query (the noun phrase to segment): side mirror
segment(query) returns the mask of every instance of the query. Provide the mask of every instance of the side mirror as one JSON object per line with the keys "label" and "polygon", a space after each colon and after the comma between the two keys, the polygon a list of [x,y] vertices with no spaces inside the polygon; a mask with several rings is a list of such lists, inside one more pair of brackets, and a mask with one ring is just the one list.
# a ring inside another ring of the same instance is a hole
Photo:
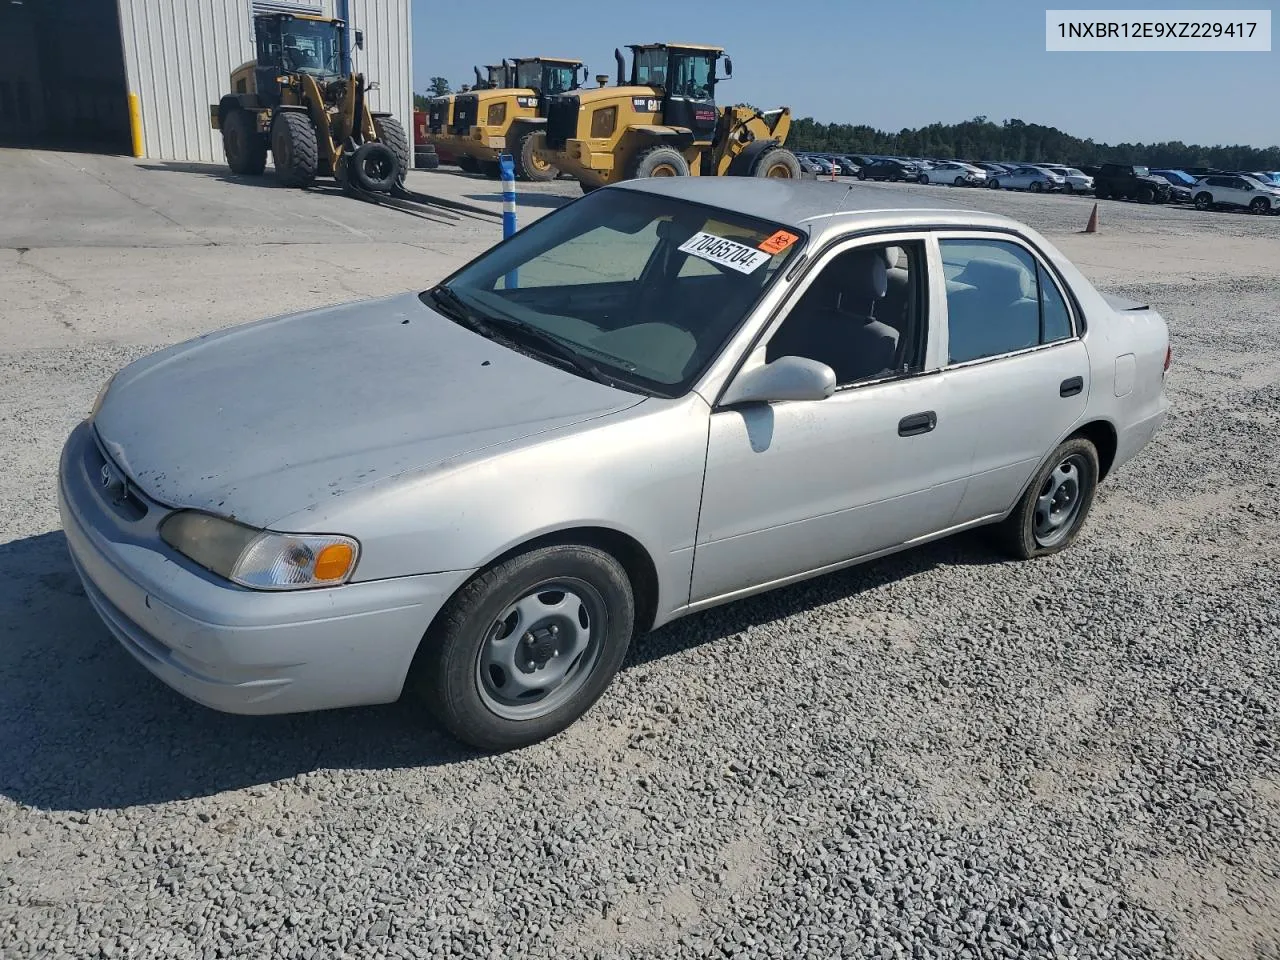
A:
{"label": "side mirror", "polygon": [[364,35],[362,30],[356,30],[354,36],[355,45],[357,49],[362,50],[364,49]]}
{"label": "side mirror", "polygon": [[732,59],[726,56],[724,60],[725,76],[727,78],[731,78],[733,71]]}
{"label": "side mirror", "polygon": [[835,373],[829,366],[808,358],[793,356],[783,356],[769,363],[740,372],[730,385],[721,401],[722,406],[751,402],[813,401],[826,399],[834,393],[836,382]]}

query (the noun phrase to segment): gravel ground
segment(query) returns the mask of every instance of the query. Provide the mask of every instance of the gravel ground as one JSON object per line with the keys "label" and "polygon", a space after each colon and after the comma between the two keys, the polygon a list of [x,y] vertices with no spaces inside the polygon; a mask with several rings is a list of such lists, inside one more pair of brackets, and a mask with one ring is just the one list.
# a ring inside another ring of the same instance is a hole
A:
{"label": "gravel ground", "polygon": [[[1100,235],[1079,237],[1092,201],[967,192],[966,201],[1024,218],[1080,257],[1104,289],[1153,301],[1170,321],[1175,347],[1171,418],[1148,450],[1105,485],[1082,539],[1067,553],[1031,564],[1006,563],[971,535],[689,618],[646,638],[599,707],[559,739],[503,758],[471,756],[435,732],[408,706],[260,719],[221,716],[183,701],[136,666],[96,621],[67,562],[52,495],[57,449],[104,379],[122,364],[177,336],[82,334],[5,349],[0,357],[0,442],[9,455],[0,513],[0,956],[208,958],[543,957],[1147,957],[1280,958],[1280,567],[1276,551],[1280,350],[1276,343],[1280,220],[1105,203]],[[23,314],[6,317],[12,335],[57,324],[58,300],[30,292]],[[244,312],[267,314],[281,294],[267,285],[242,291]],[[363,293],[383,292],[374,258],[348,276]],[[113,297],[160,296],[174,278],[152,277]],[[548,206],[577,188],[557,183],[538,192]],[[336,295],[318,286],[300,300]]]}

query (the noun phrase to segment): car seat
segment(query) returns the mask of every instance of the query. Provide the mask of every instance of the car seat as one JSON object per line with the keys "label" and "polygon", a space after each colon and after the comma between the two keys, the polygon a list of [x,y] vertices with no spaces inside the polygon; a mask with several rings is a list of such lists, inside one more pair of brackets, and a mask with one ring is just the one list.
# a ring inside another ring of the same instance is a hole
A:
{"label": "car seat", "polygon": [[1034,346],[1039,343],[1039,307],[1033,274],[1018,264],[988,259],[972,259],[949,286],[948,297],[950,362],[956,363]]}

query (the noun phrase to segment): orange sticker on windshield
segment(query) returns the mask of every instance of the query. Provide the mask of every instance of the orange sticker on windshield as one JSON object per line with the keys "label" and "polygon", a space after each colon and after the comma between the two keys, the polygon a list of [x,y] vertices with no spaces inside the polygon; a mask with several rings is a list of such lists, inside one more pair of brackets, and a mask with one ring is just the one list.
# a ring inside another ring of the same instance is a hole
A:
{"label": "orange sticker on windshield", "polygon": [[779,230],[759,244],[759,249],[771,254],[776,254],[786,249],[798,240],[798,236],[784,230]]}

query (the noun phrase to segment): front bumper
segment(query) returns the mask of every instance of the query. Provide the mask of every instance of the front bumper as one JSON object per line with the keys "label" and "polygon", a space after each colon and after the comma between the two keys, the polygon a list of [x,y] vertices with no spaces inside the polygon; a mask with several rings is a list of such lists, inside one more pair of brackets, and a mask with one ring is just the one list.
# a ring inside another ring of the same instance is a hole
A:
{"label": "front bumper", "polygon": [[428,625],[468,572],[441,573],[349,584],[335,588],[265,593],[241,588],[191,564],[163,544],[156,529],[168,509],[135,493],[136,509],[125,517],[99,493],[90,470],[102,456],[89,423],[76,426],[64,447],[59,468],[59,508],[70,554],[89,600],[112,634],[132,656],[161,680],[190,699],[220,711],[245,714],[289,713],[395,701],[400,696],[412,659]]}

